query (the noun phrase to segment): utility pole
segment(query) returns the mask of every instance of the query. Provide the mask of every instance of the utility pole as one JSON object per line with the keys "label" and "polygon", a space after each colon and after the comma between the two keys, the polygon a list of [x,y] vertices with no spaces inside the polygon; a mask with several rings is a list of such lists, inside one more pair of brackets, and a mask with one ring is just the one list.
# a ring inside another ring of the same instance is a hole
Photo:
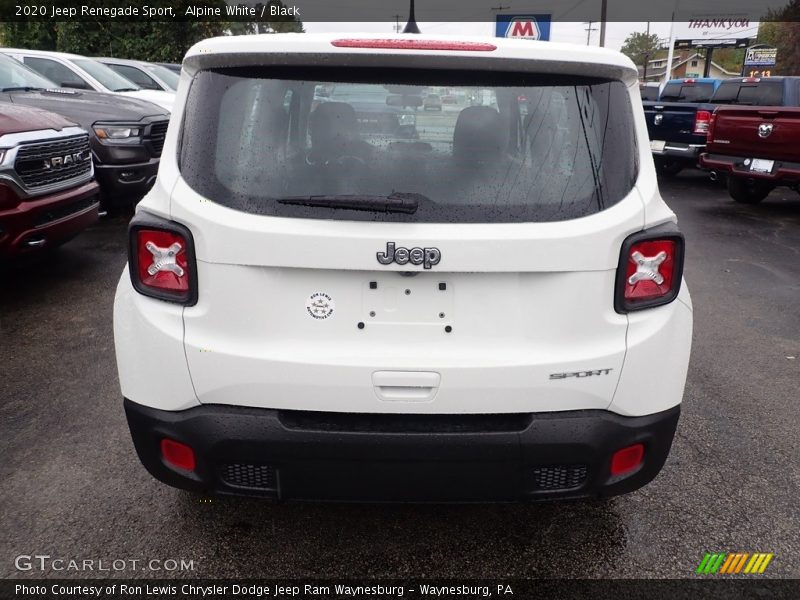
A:
{"label": "utility pole", "polygon": [[600,35],[600,39],[599,43],[600,47],[604,47],[605,43],[606,28],[607,10],[607,0],[602,0],[601,5],[601,12]]}
{"label": "utility pole", "polygon": [[[590,40],[591,32],[597,30],[597,28],[593,28],[592,26],[593,22],[589,20],[588,25],[589,26],[585,29],[587,32],[587,39],[586,46],[590,45]],[[586,23],[588,22],[583,22]]]}
{"label": "utility pole", "polygon": [[395,33],[399,33],[401,29],[401,27],[399,24],[399,19],[401,15],[397,14],[396,14],[392,16],[396,19],[396,23],[394,27],[393,26]]}
{"label": "utility pole", "polygon": [[681,0],[675,0],[675,2],[671,18],[670,31],[669,35],[668,50],[667,63],[665,71],[665,75],[661,89],[665,86],[667,82],[672,78],[672,65],[673,61],[675,40],[674,37],[674,27],[676,14],[679,12],[678,7]]}

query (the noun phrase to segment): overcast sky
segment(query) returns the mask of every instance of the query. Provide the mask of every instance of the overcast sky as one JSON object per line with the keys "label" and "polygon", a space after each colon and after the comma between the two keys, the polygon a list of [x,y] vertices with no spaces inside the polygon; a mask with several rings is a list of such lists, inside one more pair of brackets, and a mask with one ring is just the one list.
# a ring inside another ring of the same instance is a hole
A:
{"label": "overcast sky", "polygon": [[[591,32],[587,31],[588,23],[572,22],[553,22],[551,26],[551,41],[586,44],[588,34],[592,45],[599,45],[599,23],[593,23]],[[494,36],[495,23],[487,22],[440,22],[436,23],[419,23],[422,33],[439,34],[462,34]],[[359,22],[346,23],[314,22],[303,22],[306,32],[361,32],[390,33],[394,31],[395,23]],[[607,24],[606,35],[606,47],[619,50],[628,35],[633,32],[645,32],[648,26],[647,22],[612,22]],[[671,24],[667,22],[650,22],[650,32],[658,35],[663,38],[668,38]],[[731,37],[755,37],[758,25],[754,21],[749,29],[731,32]],[[676,37],[692,37],[685,31],[687,24],[676,24]]]}

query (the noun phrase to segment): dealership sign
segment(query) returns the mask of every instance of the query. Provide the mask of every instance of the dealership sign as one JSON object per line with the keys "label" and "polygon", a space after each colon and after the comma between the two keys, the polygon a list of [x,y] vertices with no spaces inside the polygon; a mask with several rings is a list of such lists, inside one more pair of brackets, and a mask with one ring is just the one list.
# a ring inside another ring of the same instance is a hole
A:
{"label": "dealership sign", "polygon": [[755,46],[747,49],[745,56],[744,63],[745,66],[773,66],[776,64],[777,48],[764,46]]}
{"label": "dealership sign", "polygon": [[675,48],[746,48],[754,44],[760,22],[751,20],[747,14],[704,14],[694,13],[686,15],[687,20],[676,22],[674,28]]}
{"label": "dealership sign", "polygon": [[547,14],[528,14],[526,15],[497,15],[496,22],[496,37],[515,38],[522,39],[546,41],[550,40],[550,33],[551,15]]}

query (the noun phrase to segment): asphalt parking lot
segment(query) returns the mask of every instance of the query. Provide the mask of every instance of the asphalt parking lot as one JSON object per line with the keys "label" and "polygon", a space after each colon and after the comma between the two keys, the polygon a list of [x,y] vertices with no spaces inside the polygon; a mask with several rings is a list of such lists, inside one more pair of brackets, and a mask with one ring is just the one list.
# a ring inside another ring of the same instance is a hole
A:
{"label": "asphalt parking lot", "polygon": [[[3,271],[0,283],[0,509],[0,577],[32,577],[42,573],[17,571],[13,558],[24,553],[83,559],[192,560],[194,569],[174,572],[125,571],[122,576],[243,577],[691,577],[705,551],[775,553],[767,575],[800,578],[800,289],[800,194],[780,188],[759,206],[735,205],[722,187],[693,172],[662,183],[662,194],[678,216],[687,240],[686,276],[695,306],[694,344],[681,421],[670,458],[659,478],[640,491],[607,501],[505,505],[365,505],[281,504],[249,499],[208,499],[166,487],[152,479],[139,464],[128,433],[118,387],[112,335],[112,306],[115,286],[125,261],[125,218],[106,219],[46,259]],[[88,574],[45,572],[52,576]]]}

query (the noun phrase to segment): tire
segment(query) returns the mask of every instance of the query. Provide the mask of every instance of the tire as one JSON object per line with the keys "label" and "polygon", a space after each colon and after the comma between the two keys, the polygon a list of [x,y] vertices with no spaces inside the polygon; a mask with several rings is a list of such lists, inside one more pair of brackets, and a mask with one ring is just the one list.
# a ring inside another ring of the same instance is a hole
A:
{"label": "tire", "polygon": [[748,204],[756,204],[765,199],[774,188],[774,186],[766,182],[747,178],[729,176],[728,181],[728,191],[733,200],[739,203]]}
{"label": "tire", "polygon": [[684,166],[682,162],[672,159],[658,157],[654,159],[656,170],[658,174],[667,177],[673,177],[683,170]]}

